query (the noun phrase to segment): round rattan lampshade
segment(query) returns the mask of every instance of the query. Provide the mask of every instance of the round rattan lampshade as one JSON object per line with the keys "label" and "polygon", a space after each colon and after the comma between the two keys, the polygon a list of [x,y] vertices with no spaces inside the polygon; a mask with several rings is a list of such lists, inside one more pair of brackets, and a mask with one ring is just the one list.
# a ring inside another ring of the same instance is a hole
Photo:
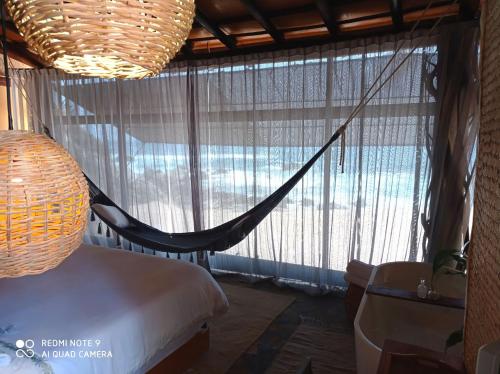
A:
{"label": "round rattan lampshade", "polygon": [[65,149],[44,135],[20,131],[0,131],[0,277],[13,277],[41,273],[58,265],[80,245],[87,223],[89,203],[88,186],[78,165]]}
{"label": "round rattan lampshade", "polygon": [[70,73],[108,78],[138,78],[158,74],[182,47],[191,29],[195,10],[194,0],[22,0],[6,0],[6,6],[19,31],[31,49],[42,57],[48,64]]}

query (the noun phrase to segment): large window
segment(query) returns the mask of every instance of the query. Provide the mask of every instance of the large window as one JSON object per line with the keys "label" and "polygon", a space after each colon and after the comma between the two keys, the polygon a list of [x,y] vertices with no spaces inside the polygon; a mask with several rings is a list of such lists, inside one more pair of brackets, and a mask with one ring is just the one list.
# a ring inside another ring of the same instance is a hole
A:
{"label": "large window", "polygon": [[[240,244],[210,258],[213,267],[333,284],[339,281],[339,274],[353,258],[376,264],[396,260],[421,260],[423,231],[419,222],[429,181],[428,137],[434,125],[435,99],[429,90],[428,71],[437,58],[433,39],[414,39],[394,57],[398,43],[393,39],[372,44],[337,47],[327,46],[308,50],[197,63],[193,65],[173,64],[159,77],[138,81],[112,81],[96,79],[80,79],[54,72],[42,72],[37,79],[45,93],[39,99],[39,112],[57,139],[73,153],[86,173],[121,206],[139,219],[165,231],[178,232],[214,227],[247,211],[278,188],[315,153],[347,118],[380,73],[388,81],[351,123],[346,134],[345,161],[340,167],[341,143],[335,143],[273,212]],[[393,75],[394,69],[407,57],[412,45],[420,46]]]}

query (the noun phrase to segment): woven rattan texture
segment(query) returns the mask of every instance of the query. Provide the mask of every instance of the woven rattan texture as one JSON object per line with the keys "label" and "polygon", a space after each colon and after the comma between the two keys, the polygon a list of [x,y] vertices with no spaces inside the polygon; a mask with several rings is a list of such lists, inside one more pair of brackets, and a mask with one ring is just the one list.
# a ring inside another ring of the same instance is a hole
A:
{"label": "woven rattan texture", "polygon": [[86,228],[89,203],[88,186],[78,165],[62,147],[44,135],[18,131],[0,131],[0,277],[13,277],[41,273],[58,265],[80,245]]}
{"label": "woven rattan texture", "polygon": [[31,50],[39,55],[49,64],[70,73],[109,78],[138,78],[158,74],[180,49],[186,40],[191,29],[194,15],[194,0],[67,0],[6,0],[6,6],[15,24]]}
{"label": "woven rattan texture", "polygon": [[484,344],[500,339],[500,1],[488,0],[483,9],[481,52],[481,119],[477,160],[477,173],[474,209],[474,220],[470,253],[465,331],[465,356],[467,371],[471,373],[475,372],[475,363],[478,349]]}

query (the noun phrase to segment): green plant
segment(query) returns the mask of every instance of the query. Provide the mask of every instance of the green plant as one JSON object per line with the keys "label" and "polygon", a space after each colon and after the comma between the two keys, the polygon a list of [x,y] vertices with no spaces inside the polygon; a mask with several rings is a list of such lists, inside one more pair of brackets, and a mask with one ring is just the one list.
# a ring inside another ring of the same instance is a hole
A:
{"label": "green plant", "polygon": [[[437,253],[433,260],[432,273],[431,286],[434,287],[434,281],[440,274],[457,275],[465,277],[466,276],[467,258],[466,254],[459,250],[442,250]],[[453,261],[455,261],[455,265],[453,266]]]}
{"label": "green plant", "polygon": [[[467,261],[467,257],[465,253],[459,250],[441,250],[435,257],[433,261],[431,286],[434,287],[434,280],[441,274],[456,275],[466,277]],[[463,327],[460,329],[452,332],[448,337],[445,344],[445,350],[447,350],[451,347],[463,341]]]}
{"label": "green plant", "polygon": [[446,350],[455,345],[463,341],[463,326],[461,329],[454,331],[449,335],[446,341],[445,346],[445,350]]}

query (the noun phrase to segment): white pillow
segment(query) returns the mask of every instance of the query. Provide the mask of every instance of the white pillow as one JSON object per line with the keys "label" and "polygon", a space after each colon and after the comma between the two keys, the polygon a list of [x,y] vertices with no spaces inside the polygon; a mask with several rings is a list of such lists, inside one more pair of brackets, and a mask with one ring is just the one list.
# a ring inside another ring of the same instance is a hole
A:
{"label": "white pillow", "polygon": [[105,220],[109,222],[117,227],[122,228],[127,228],[130,224],[128,220],[124,214],[120,210],[113,206],[109,206],[100,204],[93,204],[92,209],[100,216]]}

